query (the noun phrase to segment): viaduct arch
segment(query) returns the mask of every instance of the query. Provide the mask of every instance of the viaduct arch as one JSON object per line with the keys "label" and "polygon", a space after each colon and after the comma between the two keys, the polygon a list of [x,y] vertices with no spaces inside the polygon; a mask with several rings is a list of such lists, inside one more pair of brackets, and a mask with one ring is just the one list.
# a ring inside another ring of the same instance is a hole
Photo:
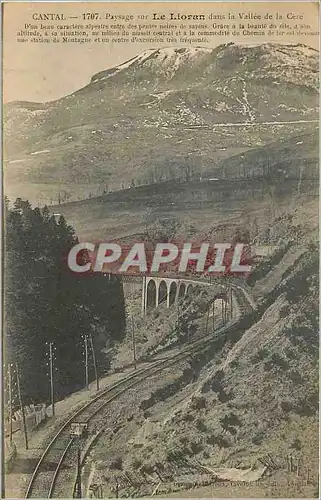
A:
{"label": "viaduct arch", "polygon": [[222,313],[227,314],[228,304],[232,314],[232,308],[233,296],[231,286],[228,291],[226,286],[222,288],[222,284],[218,282],[216,283],[210,279],[174,278],[159,276],[151,276],[137,277],[129,276],[123,278],[123,287],[125,297],[137,292],[138,290],[142,291],[142,300],[141,307],[143,316],[146,314],[147,309],[157,308],[160,304],[166,304],[167,307],[171,307],[177,300],[186,296],[197,286],[211,286],[216,288],[216,294],[212,301],[214,306],[215,301],[222,300]]}
{"label": "viaduct arch", "polygon": [[149,307],[157,307],[165,302],[168,308],[175,303],[178,299],[183,297],[190,293],[197,283],[189,283],[188,280],[180,280],[172,278],[154,277],[143,277],[142,309],[144,313]]}
{"label": "viaduct arch", "polygon": [[[182,279],[163,277],[148,276],[143,278],[142,301],[142,313],[145,314],[147,309],[152,308],[156,308],[160,305],[165,303],[167,307],[171,307],[177,300],[186,296],[197,286],[203,285],[207,286],[212,284],[209,282],[196,281],[191,279]],[[217,298],[222,298],[224,294],[220,296],[221,287]],[[229,301],[227,294],[224,300]]]}

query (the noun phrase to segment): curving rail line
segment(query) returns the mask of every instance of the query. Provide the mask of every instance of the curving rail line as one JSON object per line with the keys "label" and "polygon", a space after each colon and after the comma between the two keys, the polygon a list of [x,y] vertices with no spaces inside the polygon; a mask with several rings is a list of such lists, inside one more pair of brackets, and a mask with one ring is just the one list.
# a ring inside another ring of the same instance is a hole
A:
{"label": "curving rail line", "polygon": [[[55,496],[59,475],[64,476],[64,488],[67,470],[67,481],[71,488],[70,495],[74,494],[75,484],[74,480],[75,460],[78,449],[76,438],[70,438],[70,424],[80,420],[94,427],[95,419],[106,406],[131,388],[137,385],[147,378],[176,363],[189,357],[191,353],[195,354],[202,351],[204,347],[229,334],[240,324],[245,315],[254,311],[253,305],[241,287],[233,285],[233,290],[238,302],[239,312],[238,316],[225,325],[215,331],[215,335],[212,333],[192,342],[178,353],[150,363],[147,367],[137,370],[101,391],[93,398],[72,414],[63,424],[50,441],[40,458],[32,474],[24,498],[51,498]],[[95,439],[95,435],[84,454],[87,454]],[[81,457],[83,463],[85,457]],[[72,477],[68,477],[71,472]]]}

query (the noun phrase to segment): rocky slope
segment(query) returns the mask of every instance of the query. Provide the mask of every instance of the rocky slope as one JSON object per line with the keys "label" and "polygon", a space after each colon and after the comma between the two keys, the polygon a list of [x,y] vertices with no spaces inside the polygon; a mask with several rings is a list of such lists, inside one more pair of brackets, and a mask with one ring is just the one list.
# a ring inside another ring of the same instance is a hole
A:
{"label": "rocky slope", "polygon": [[[105,436],[94,451],[92,458],[96,468],[95,481],[103,483],[104,490],[109,491],[118,477],[121,494],[130,496],[151,495],[158,482],[158,495],[163,496],[179,490],[182,496],[198,497],[207,496],[282,497],[289,493],[294,497],[315,497],[318,478],[318,260],[316,247],[312,245],[286,268],[281,265],[283,272],[280,280],[272,290],[262,294],[258,320],[224,344],[221,349],[216,348],[191,357],[186,366],[177,366],[176,371],[143,394],[136,395],[136,404],[129,419],[125,415],[114,432]],[[222,493],[222,483],[213,479],[215,474],[226,474],[226,478],[243,481],[238,484],[234,483]],[[253,485],[250,478],[241,475],[249,472],[261,479]],[[194,487],[204,484],[204,475],[210,486],[199,490]],[[289,472],[287,459],[291,456],[295,467]],[[295,468],[299,459],[301,464],[298,473]]]}

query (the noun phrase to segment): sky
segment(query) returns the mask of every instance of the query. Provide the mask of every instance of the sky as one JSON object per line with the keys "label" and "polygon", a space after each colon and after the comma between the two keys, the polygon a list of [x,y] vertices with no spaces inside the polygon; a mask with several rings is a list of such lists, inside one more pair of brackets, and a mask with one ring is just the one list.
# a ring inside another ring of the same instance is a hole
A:
{"label": "sky", "polygon": [[[140,14],[149,15],[149,20],[136,22],[149,23],[154,12],[167,15],[171,12],[195,13],[199,14],[239,12],[274,13],[299,15],[303,14],[304,20],[298,22],[310,25],[313,31],[318,31],[318,4],[314,2],[254,2],[240,3],[216,2],[205,3],[195,2],[185,3],[159,2],[139,3],[91,3],[77,3],[67,2],[63,4],[58,2],[46,3],[39,2],[29,3],[12,2],[4,4],[3,29],[3,97],[5,102],[19,100],[41,102],[53,100],[71,93],[87,84],[93,74],[123,62],[148,48],[156,48],[170,45],[166,42],[155,47],[145,43],[129,44],[94,43],[86,44],[20,43],[15,40],[17,31],[25,28],[25,24],[40,24],[40,21],[34,21],[31,16],[43,13],[63,13],[68,21],[43,21],[43,24],[88,23],[82,20],[82,13],[87,12],[98,12],[100,16],[108,13],[114,15],[125,14],[133,14],[135,17]],[[244,43],[279,42],[283,43],[300,42],[318,48],[319,36],[269,37],[256,36],[258,37],[235,37],[232,41]],[[201,44],[208,47],[214,47],[222,43],[227,43],[232,40],[225,37],[213,37],[208,44]],[[190,46],[185,44],[172,44],[176,46]],[[292,24],[298,21],[285,21]],[[94,21],[99,23],[108,21]]]}

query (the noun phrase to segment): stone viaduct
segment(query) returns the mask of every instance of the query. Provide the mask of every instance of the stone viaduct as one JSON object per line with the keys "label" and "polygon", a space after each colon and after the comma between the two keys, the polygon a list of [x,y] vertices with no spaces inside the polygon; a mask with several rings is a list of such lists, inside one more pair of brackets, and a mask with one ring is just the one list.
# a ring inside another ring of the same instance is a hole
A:
{"label": "stone viaduct", "polygon": [[141,308],[143,316],[146,313],[147,309],[156,308],[160,305],[165,303],[170,308],[178,299],[187,295],[197,286],[212,286],[217,288],[217,298],[229,302],[231,297],[227,290],[226,286],[219,282],[204,278],[176,278],[161,276],[123,276],[122,278],[125,297],[136,291],[142,291],[142,304]]}

